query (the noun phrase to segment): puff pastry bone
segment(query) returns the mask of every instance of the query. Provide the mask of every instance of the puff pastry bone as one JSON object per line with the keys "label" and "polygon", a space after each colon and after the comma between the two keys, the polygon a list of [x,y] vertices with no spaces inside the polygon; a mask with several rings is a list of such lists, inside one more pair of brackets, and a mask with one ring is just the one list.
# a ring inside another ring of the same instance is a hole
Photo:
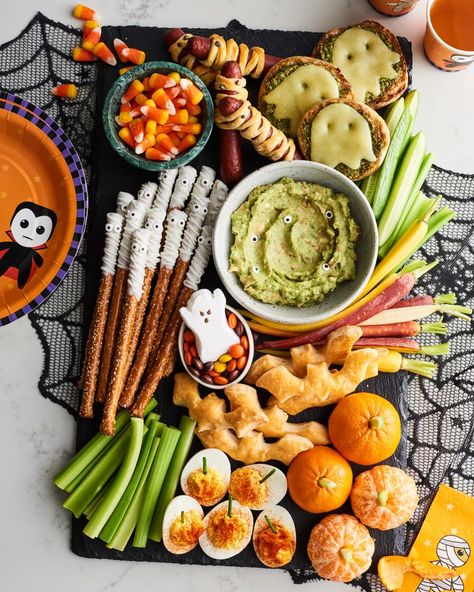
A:
{"label": "puff pastry bone", "polygon": [[[329,441],[326,428],[317,422],[289,423],[287,414],[273,405],[262,409],[256,389],[247,385],[238,384],[227,387],[224,392],[229,401],[230,411],[226,411],[226,401],[213,393],[201,398],[199,394],[198,385],[188,374],[178,373],[175,377],[173,400],[175,405],[187,407],[191,418],[197,421],[196,434],[205,447],[217,447],[236,460],[249,464],[269,460],[278,460],[288,465],[298,453],[310,448],[315,444],[327,444]],[[266,442],[265,437],[277,439],[272,442]]]}
{"label": "puff pastry bone", "polygon": [[[242,137],[251,141],[258,153],[275,161],[284,160],[290,161],[295,158],[296,146],[293,140],[289,138],[280,130],[273,126],[270,122],[259,110],[252,106],[248,98],[248,92],[246,88],[246,79],[242,77],[236,78],[228,78],[219,73],[215,80],[216,96],[215,124],[222,129],[239,131]],[[240,102],[240,106],[233,112],[229,114],[223,114],[220,108],[220,102],[230,97],[236,102]]]}
{"label": "puff pastry bone", "polygon": [[[348,326],[340,328],[329,335],[326,344],[318,349],[310,344],[291,349],[291,360],[284,359],[267,355],[254,362],[245,380],[272,393],[272,397],[269,402],[290,415],[294,415],[309,408],[324,406],[335,403],[348,394],[352,393],[362,381],[378,375],[378,358],[384,354],[386,350],[366,348],[353,350],[353,346],[363,333],[359,327]],[[339,370],[329,368],[336,363],[343,364]]]}

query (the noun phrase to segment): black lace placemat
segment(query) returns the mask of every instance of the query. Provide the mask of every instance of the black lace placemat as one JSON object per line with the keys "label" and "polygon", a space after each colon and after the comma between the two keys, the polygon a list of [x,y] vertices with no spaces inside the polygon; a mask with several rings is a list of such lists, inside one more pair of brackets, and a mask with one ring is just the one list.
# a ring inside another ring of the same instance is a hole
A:
{"label": "black lace placemat", "polygon": [[[470,327],[461,321],[448,320],[452,354],[442,359],[436,382],[410,377],[407,403],[407,421],[408,469],[418,482],[421,498],[420,508],[408,525],[404,547],[408,550],[438,485],[443,480],[468,494],[474,495],[472,424],[474,405],[471,394],[473,380],[471,366],[474,347]],[[39,13],[16,39],[0,47],[0,89],[21,95],[49,112],[72,138],[90,177],[91,154],[94,123],[97,66],[76,64],[69,59],[70,51],[76,44],[80,35],[79,31],[51,21]],[[73,414],[77,414],[79,395],[75,385],[79,374],[82,343],[83,306],[86,278],[86,260],[82,252],[63,284],[41,308],[29,315],[43,345],[45,361],[39,387],[41,394],[62,405]],[[459,216],[428,244],[426,255],[441,262],[436,271],[421,281],[417,289],[433,294],[455,291],[461,303],[473,304],[474,241],[472,236],[474,216],[474,175],[464,175],[434,167],[424,187],[429,194],[442,193],[446,204],[457,210]],[[66,103],[51,96],[50,87],[64,81],[74,82],[81,88],[77,102]],[[368,574],[355,583],[367,590],[383,590],[376,576]],[[133,177],[134,170],[123,189],[135,190],[143,177]],[[150,57],[161,45],[161,36],[146,41],[151,44]],[[279,53],[280,41],[275,37],[272,43],[264,43],[270,52]],[[296,581],[306,581],[314,576],[313,572],[294,574]],[[316,36],[313,32],[307,42],[306,52],[310,51]],[[92,201],[114,198],[91,193]],[[296,48],[288,44],[284,55],[294,54]],[[236,23],[230,25],[238,28],[237,37],[246,30]],[[118,36],[125,36],[127,29],[117,29]],[[136,45],[144,47],[141,36]],[[80,429],[84,439],[88,430]],[[144,29],[148,34],[154,30]]]}

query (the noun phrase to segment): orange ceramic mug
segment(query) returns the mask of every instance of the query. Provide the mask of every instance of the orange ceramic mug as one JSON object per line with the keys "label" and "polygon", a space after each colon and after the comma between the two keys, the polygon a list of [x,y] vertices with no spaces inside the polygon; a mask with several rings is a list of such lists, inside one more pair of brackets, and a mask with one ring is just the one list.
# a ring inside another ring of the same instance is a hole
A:
{"label": "orange ceramic mug", "polygon": [[405,14],[411,11],[415,6],[419,0],[368,0],[374,9],[381,13],[385,15],[392,16],[400,16]]}
{"label": "orange ceramic mug", "polygon": [[461,71],[468,67],[474,60],[474,0],[429,0],[427,6],[427,23],[424,41],[424,50],[429,61],[436,67],[445,71]]}

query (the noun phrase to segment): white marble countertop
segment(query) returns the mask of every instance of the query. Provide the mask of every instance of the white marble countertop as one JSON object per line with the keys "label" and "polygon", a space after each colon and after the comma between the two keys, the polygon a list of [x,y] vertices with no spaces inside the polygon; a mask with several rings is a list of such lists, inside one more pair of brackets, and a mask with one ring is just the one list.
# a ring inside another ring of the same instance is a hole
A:
{"label": "white marble countertop", "polygon": [[[287,591],[292,585],[288,574],[271,570],[148,564],[86,560],[75,556],[69,550],[70,517],[61,506],[61,496],[51,483],[52,476],[73,451],[75,432],[74,420],[65,410],[40,396],[37,387],[43,364],[40,341],[27,318],[23,318],[0,330],[0,389],[3,401],[3,418],[0,431],[0,455],[3,471],[0,499],[3,510],[0,543],[0,589],[4,592],[22,592],[31,588],[37,592],[124,591],[158,587],[162,589],[232,592],[270,588],[275,592]],[[422,41],[425,26],[424,1],[408,16],[392,19],[380,17],[364,0],[244,0],[199,1],[183,0],[91,0],[91,4],[100,12],[103,24],[134,24],[168,26],[222,26],[234,17],[250,27],[312,30],[319,31],[369,18],[379,19],[400,35],[408,37],[412,41],[414,54],[413,85],[421,91],[421,106],[416,125],[425,132],[430,149],[436,156],[436,163],[456,171],[474,172],[474,66],[462,73],[443,73],[430,66],[423,54]],[[0,25],[0,44],[17,35],[39,9],[50,18],[76,25],[70,15],[72,3],[61,0],[45,0],[39,5],[33,0],[24,0],[18,5],[14,2],[3,3]],[[304,584],[302,590],[335,592],[352,589],[342,584]]]}

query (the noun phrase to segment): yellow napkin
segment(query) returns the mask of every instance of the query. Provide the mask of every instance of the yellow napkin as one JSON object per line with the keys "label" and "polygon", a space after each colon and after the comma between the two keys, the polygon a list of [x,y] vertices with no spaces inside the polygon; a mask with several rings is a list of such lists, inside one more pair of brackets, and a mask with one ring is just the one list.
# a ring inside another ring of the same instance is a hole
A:
{"label": "yellow napkin", "polygon": [[443,592],[447,591],[462,592],[474,592],[474,499],[442,483],[433,501],[409,555],[414,558],[427,560],[433,563],[457,570],[458,576],[452,579],[437,581],[424,580],[410,573],[406,574],[400,592]]}

